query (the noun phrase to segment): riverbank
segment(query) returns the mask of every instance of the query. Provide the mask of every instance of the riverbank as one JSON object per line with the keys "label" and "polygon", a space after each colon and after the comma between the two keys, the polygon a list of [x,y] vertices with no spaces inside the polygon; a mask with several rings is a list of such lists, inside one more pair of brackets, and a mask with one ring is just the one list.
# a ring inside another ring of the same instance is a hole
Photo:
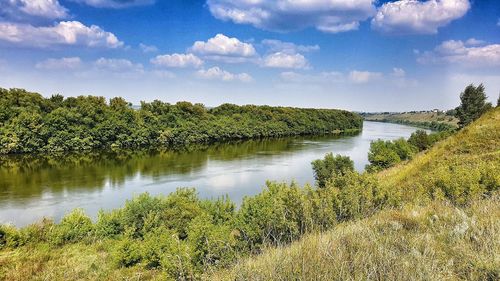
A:
{"label": "riverbank", "polygon": [[0,195],[0,222],[11,222],[18,226],[24,226],[46,217],[51,217],[58,221],[74,208],[83,208],[91,218],[96,219],[99,209],[112,209],[122,207],[126,200],[142,192],[148,192],[152,194],[167,194],[175,191],[177,187],[196,187],[201,198],[206,199],[228,195],[237,205],[241,204],[243,197],[258,194],[267,180],[282,181],[289,182],[293,180],[302,185],[315,182],[310,165],[311,161],[321,158],[327,153],[334,152],[351,157],[357,171],[362,172],[368,163],[367,155],[371,142],[378,139],[391,140],[399,138],[408,138],[417,128],[394,124],[371,122],[364,122],[363,133],[333,135],[285,137],[220,143],[190,145],[180,150],[149,150],[145,149],[80,152],[35,155],[29,154],[0,156],[0,185],[3,191]]}
{"label": "riverbank", "polygon": [[119,97],[111,99],[107,102],[105,98],[94,96],[64,97],[58,94],[47,99],[38,94],[19,89],[0,89],[0,154],[41,153],[55,153],[67,151],[87,151],[95,149],[177,147],[193,144],[205,144],[235,140],[242,140],[290,136],[332,134],[362,129],[363,118],[357,114],[342,110],[281,107],[225,104],[212,108],[207,108],[202,104],[194,104],[187,102],[179,102],[171,104],[160,101],[142,102],[140,109],[133,109],[130,103]]}

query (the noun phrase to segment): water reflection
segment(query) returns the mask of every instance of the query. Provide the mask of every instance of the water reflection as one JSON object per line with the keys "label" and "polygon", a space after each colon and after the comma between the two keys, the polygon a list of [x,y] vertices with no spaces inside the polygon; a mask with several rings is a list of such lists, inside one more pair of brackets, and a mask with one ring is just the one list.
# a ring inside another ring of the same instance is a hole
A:
{"label": "water reflection", "polygon": [[49,216],[58,219],[65,213],[74,208],[83,208],[93,217],[100,208],[109,209],[119,207],[135,194],[147,191],[153,194],[167,194],[179,187],[197,187],[201,197],[212,198],[227,194],[238,204],[245,195],[251,195],[259,192],[266,180],[288,181],[294,180],[301,184],[312,183],[311,161],[321,157],[328,152],[348,155],[353,159],[358,170],[362,170],[367,161],[367,153],[370,141],[376,139],[394,139],[400,137],[408,137],[416,128],[407,126],[383,123],[365,122],[362,134],[346,136],[299,137],[250,141],[194,147],[181,151],[142,151],[98,152],[52,156],[41,155],[36,157],[25,156],[5,157],[0,158],[0,222],[11,222],[17,225],[25,225],[44,216]]}

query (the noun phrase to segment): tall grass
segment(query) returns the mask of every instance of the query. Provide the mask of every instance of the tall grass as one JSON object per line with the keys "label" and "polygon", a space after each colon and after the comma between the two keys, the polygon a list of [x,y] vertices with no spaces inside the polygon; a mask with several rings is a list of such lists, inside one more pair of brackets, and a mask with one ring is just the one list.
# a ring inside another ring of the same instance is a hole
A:
{"label": "tall grass", "polygon": [[408,206],[401,210],[386,210],[370,218],[339,225],[333,230],[317,234],[312,234],[288,246],[269,249],[259,256],[241,261],[230,271],[221,272],[206,279],[219,280],[381,280],[500,280],[500,199],[497,195],[492,198],[474,201],[468,208],[460,209],[444,201],[437,201],[427,206]]}

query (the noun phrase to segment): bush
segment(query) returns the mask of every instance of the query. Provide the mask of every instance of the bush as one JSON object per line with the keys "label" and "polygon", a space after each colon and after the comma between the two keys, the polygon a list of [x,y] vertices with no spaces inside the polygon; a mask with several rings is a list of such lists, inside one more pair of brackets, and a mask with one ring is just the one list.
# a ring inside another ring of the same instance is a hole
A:
{"label": "bush", "polygon": [[65,216],[58,225],[54,228],[53,235],[53,242],[56,244],[60,244],[76,242],[88,237],[92,234],[93,227],[91,219],[86,215],[82,209],[75,209],[70,213]]}
{"label": "bush", "polygon": [[366,167],[368,171],[373,172],[388,168],[393,166],[401,161],[401,159],[394,146],[392,142],[390,141],[377,140],[370,143],[370,149],[368,155],[368,159],[371,164]]}
{"label": "bush", "polygon": [[346,174],[345,173],[354,171],[354,162],[348,157],[339,155],[333,156],[332,152],[325,155],[323,160],[319,159],[312,162],[313,171],[316,182],[319,187],[324,187],[328,178],[329,179],[334,173]]}
{"label": "bush", "polygon": [[188,240],[193,250],[192,258],[193,264],[198,265],[201,272],[208,268],[213,266],[218,267],[227,267],[237,259],[238,253],[237,241],[235,235],[235,233],[230,225],[217,225],[212,222],[213,220],[211,216],[207,215],[202,215],[192,220],[188,227]]}
{"label": "bush", "polygon": [[121,210],[114,210],[107,213],[101,210],[98,213],[97,221],[94,227],[96,237],[103,238],[110,237],[114,237],[124,232],[124,225],[122,222],[123,216]]}
{"label": "bush", "polygon": [[430,143],[429,137],[426,131],[422,130],[417,130],[416,132],[412,133],[408,141],[411,145],[415,146],[420,152],[429,148],[431,144]]}
{"label": "bush", "polygon": [[306,193],[294,183],[289,186],[283,183],[266,182],[267,188],[256,196],[244,198],[243,202],[237,217],[237,227],[241,233],[241,237],[251,249],[259,249],[262,244],[274,244],[287,243],[296,239],[310,227],[311,221],[310,213],[311,209],[307,201]]}
{"label": "bush", "polygon": [[153,197],[148,194],[150,193],[144,193],[136,197],[131,200],[127,200],[123,209],[120,215],[122,224],[121,229],[129,228],[133,229],[133,237],[141,237],[144,233],[143,229],[145,221],[147,217],[156,214],[160,214],[164,208],[162,200],[160,197]]}
{"label": "bush", "polygon": [[127,267],[135,265],[142,261],[142,257],[141,246],[140,242],[133,239],[127,236],[120,240],[117,244],[115,249],[113,253],[113,257],[115,262],[118,266]]}

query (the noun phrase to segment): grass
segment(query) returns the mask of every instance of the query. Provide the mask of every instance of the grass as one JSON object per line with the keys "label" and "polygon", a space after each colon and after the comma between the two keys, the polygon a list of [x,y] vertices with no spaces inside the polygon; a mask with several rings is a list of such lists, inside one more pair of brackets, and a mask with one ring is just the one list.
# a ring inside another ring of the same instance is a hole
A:
{"label": "grass", "polygon": [[435,187],[444,181],[454,181],[453,184],[461,185],[465,197],[468,189],[474,188],[474,184],[478,182],[475,178],[487,175],[494,184],[500,182],[500,107],[487,113],[477,121],[450,137],[436,144],[433,148],[418,155],[411,162],[401,164],[381,172],[379,176],[381,184],[400,193],[408,200],[422,200],[425,199],[417,194],[430,195],[429,198],[439,197],[435,192]]}
{"label": "grass", "polygon": [[52,247],[47,244],[39,244],[35,246],[4,250],[0,252],[0,279],[3,280],[165,280],[164,276],[160,271],[150,270],[146,270],[140,267],[125,268],[116,266],[111,257],[111,249],[108,248],[107,241],[97,241],[91,244],[81,243],[66,245],[63,247]]}
{"label": "grass", "polygon": [[498,280],[500,276],[500,204],[498,196],[493,198],[476,201],[466,209],[459,209],[445,202],[434,202],[426,207],[418,206],[406,207],[401,210],[386,210],[368,219],[338,225],[335,229],[322,233],[309,235],[297,242],[285,247],[269,249],[259,256],[241,261],[231,270],[220,272],[210,277],[214,280],[402,280]]}

